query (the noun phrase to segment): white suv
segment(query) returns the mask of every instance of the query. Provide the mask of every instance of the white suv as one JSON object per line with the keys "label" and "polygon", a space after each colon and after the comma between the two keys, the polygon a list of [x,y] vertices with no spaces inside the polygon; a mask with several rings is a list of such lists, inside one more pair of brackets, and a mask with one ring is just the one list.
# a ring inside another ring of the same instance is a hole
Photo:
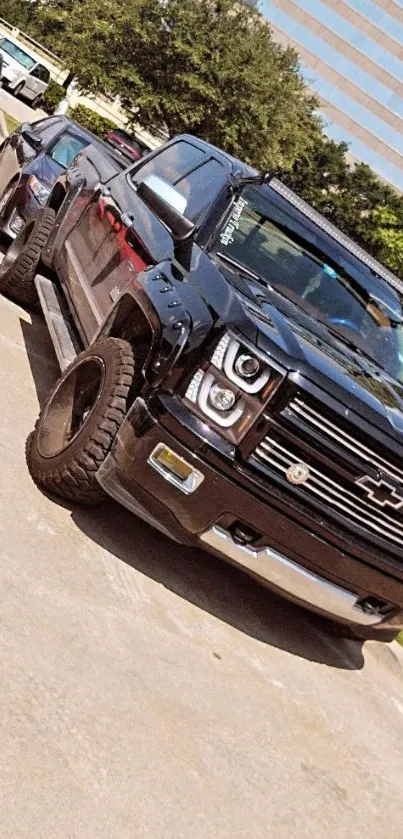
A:
{"label": "white suv", "polygon": [[16,41],[8,37],[1,37],[0,42],[0,56],[2,60],[1,80],[5,88],[9,89],[16,96],[21,95],[30,100],[33,107],[37,107],[40,103],[51,79],[49,69],[42,64],[37,56],[26,48],[22,48]]}

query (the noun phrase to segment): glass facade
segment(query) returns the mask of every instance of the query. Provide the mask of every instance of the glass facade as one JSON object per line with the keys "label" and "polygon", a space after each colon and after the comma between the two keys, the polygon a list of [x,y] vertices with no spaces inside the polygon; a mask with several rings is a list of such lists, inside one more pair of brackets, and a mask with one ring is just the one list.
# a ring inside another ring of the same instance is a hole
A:
{"label": "glass facade", "polygon": [[298,51],[301,61],[301,73],[320,101],[320,111],[329,137],[349,142],[351,157],[367,163],[386,181],[403,193],[403,0],[260,0],[260,10],[269,22],[275,38],[284,44],[290,44]]}

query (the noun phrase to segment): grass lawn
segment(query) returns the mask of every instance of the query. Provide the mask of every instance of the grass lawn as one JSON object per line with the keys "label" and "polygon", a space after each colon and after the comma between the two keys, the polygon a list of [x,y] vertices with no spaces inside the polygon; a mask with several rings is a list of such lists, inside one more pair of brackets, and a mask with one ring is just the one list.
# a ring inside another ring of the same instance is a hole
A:
{"label": "grass lawn", "polygon": [[7,128],[9,133],[12,133],[15,129],[20,123],[20,122],[6,112],[3,112]]}
{"label": "grass lawn", "polygon": [[403,631],[401,632],[400,632],[397,639],[399,643],[403,646]]}

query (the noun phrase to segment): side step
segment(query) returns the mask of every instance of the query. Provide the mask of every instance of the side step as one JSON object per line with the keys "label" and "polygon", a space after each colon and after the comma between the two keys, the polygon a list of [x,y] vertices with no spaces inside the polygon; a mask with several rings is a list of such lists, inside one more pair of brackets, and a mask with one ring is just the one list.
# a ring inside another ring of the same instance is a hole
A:
{"label": "side step", "polygon": [[41,306],[60,367],[62,371],[72,362],[81,349],[76,335],[70,322],[69,315],[65,301],[55,285],[50,279],[38,274],[35,278],[35,284]]}

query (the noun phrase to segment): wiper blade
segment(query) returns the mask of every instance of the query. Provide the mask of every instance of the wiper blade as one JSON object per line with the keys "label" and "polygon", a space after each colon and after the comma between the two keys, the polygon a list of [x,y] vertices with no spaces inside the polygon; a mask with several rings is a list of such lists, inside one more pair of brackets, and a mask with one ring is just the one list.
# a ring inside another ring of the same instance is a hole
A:
{"label": "wiper blade", "polygon": [[339,331],[321,320],[320,322],[324,324],[330,333],[343,343],[348,346],[352,349],[359,355],[380,366],[377,359],[359,345]]}
{"label": "wiper blade", "polygon": [[220,252],[216,252],[216,256],[237,270],[257,281],[263,282],[259,275],[254,272],[246,266],[230,257]]}

